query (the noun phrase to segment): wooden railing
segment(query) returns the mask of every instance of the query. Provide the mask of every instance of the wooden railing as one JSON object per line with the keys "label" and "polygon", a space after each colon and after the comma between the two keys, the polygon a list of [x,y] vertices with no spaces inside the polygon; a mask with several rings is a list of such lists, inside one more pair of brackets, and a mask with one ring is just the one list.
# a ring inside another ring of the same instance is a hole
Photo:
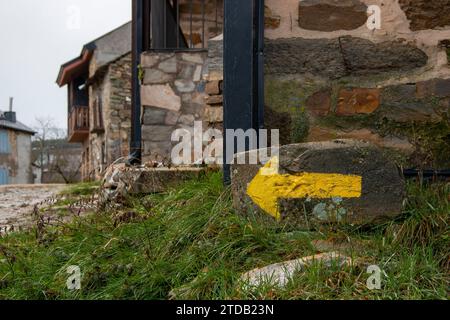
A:
{"label": "wooden railing", "polygon": [[68,132],[69,142],[83,142],[89,135],[89,108],[86,106],[74,106],[71,111],[69,115],[68,124]]}

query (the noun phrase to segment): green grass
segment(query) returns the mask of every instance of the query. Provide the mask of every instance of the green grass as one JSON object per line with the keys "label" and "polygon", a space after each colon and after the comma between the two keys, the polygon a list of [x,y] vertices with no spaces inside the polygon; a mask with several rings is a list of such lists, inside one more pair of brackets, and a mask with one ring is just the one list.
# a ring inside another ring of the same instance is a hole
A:
{"label": "green grass", "polygon": [[99,182],[84,182],[86,183],[82,183],[71,185],[61,192],[61,195],[66,196],[87,196],[92,194],[93,192],[99,188],[100,184]]}
{"label": "green grass", "polygon": [[[449,185],[441,184],[425,187],[411,182],[404,215],[395,222],[376,228],[341,229],[332,233],[318,232],[298,232],[290,226],[256,218],[250,219],[242,218],[232,210],[230,191],[223,189],[220,173],[213,173],[182,185],[164,194],[128,199],[126,207],[116,212],[97,213],[83,218],[76,218],[71,224],[45,229],[38,242],[34,231],[14,234],[0,240],[0,299],[167,299],[173,289],[178,299],[447,299],[449,281],[448,256]],[[313,266],[298,274],[284,290],[266,286],[248,293],[241,289],[238,280],[241,274],[256,267],[310,255],[317,253],[311,239],[342,239],[365,240],[368,244],[359,250],[350,253],[357,262],[354,266],[342,268],[324,268]],[[366,286],[366,265],[377,264],[386,272],[382,290],[370,291]],[[67,269],[71,265],[78,265],[83,273],[82,290],[73,292],[66,289]]]}

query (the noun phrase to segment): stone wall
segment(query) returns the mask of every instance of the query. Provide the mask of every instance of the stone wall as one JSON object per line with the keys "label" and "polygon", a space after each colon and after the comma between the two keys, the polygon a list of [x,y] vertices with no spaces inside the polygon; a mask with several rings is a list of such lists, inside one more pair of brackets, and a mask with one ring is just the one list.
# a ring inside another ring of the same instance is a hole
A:
{"label": "stone wall", "polygon": [[141,59],[142,75],[141,98],[143,107],[142,116],[143,162],[155,161],[169,163],[172,147],[178,142],[171,142],[172,133],[177,129],[183,128],[193,132],[194,121],[202,121],[204,131],[214,123],[221,121],[223,112],[214,112],[210,110],[220,110],[221,103],[217,102],[211,106],[207,106],[207,95],[205,91],[208,68],[207,63],[208,51],[192,52],[173,52],[169,53],[155,52],[148,52],[143,54]]}
{"label": "stone wall", "polygon": [[[450,49],[450,0],[427,1],[423,0],[287,0],[283,1],[266,0],[266,127],[279,129],[281,123],[287,123],[289,128],[282,127],[282,143],[329,140],[339,138],[353,138],[367,140],[393,151],[393,157],[405,166],[428,167],[445,167],[450,165]],[[377,23],[368,24],[368,9],[380,9],[379,29],[373,28]]]}
{"label": "stone wall", "polygon": [[[99,72],[90,88],[90,122],[89,153],[89,172],[88,174],[90,179],[100,179],[104,170],[113,162],[123,157],[127,157],[129,153],[131,126],[131,53],[106,66],[106,67]],[[99,104],[101,107],[101,123],[98,113]]]}

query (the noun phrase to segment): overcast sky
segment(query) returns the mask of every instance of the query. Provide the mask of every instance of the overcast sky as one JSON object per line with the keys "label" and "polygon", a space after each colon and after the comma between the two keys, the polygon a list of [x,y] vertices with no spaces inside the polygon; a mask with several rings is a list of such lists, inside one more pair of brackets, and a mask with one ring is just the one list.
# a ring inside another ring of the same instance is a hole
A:
{"label": "overcast sky", "polygon": [[83,45],[119,26],[131,19],[131,0],[1,0],[0,5],[0,110],[7,109],[9,96],[15,97],[14,109],[17,113],[18,120],[32,127],[36,126],[35,117],[52,117],[59,128],[67,128],[67,93],[65,88],[59,88],[55,83],[60,65],[80,55]]}

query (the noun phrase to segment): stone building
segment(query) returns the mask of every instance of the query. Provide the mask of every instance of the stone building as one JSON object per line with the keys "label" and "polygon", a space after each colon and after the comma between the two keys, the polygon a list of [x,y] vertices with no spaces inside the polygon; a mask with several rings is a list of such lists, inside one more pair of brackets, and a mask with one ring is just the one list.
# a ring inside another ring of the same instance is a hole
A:
{"label": "stone building", "polygon": [[35,181],[35,183],[52,184],[76,183],[81,181],[81,170],[83,147],[80,143],[70,143],[65,139],[53,139],[45,141],[39,140],[34,140],[32,143],[32,152],[33,170]]}
{"label": "stone building", "polygon": [[31,129],[17,120],[16,117],[16,113],[12,111],[12,98],[9,111],[5,112],[0,111],[0,185],[11,184],[29,184],[33,183],[33,176],[31,162],[31,138],[35,132]]}
{"label": "stone building", "polygon": [[80,56],[62,65],[58,76],[57,83],[60,87],[67,85],[68,89],[68,141],[74,143],[81,143],[83,147],[81,175],[83,180],[98,180],[108,165],[121,158],[128,156],[130,143],[131,91],[131,23],[128,23],[85,45]]}
{"label": "stone building", "polygon": [[[177,129],[186,129],[194,136],[194,122],[202,122],[203,132],[209,128],[221,128],[223,120],[223,102],[221,96],[209,97],[208,92],[219,90],[219,81],[222,77],[221,70],[219,76],[210,73],[214,59],[210,59],[210,44],[222,43],[221,36],[223,25],[223,0],[207,1],[196,0],[192,1],[181,0],[176,3],[168,1],[164,9],[163,1],[156,1],[152,2],[154,14],[153,19],[157,20],[158,8],[160,13],[166,12],[168,25],[179,23],[179,28],[165,28],[166,34],[153,33],[147,36],[155,40],[149,45],[148,50],[142,54],[140,64],[142,74],[140,91],[141,95],[142,158],[143,162],[155,161],[167,163],[171,161],[171,150],[178,141],[171,141],[172,133]],[[158,44],[157,37],[163,38]],[[211,84],[212,79],[217,81]],[[214,84],[218,87],[213,89]]]}
{"label": "stone building", "polygon": [[331,140],[338,138],[351,138],[369,141],[379,146],[394,150],[398,162],[404,166],[446,168],[450,165],[450,17],[450,1],[402,0],[347,0],[343,1],[327,0],[266,0],[265,61],[265,86],[266,126],[280,129],[280,121],[290,124],[282,131],[284,143]]}
{"label": "stone building", "polygon": [[[399,164],[414,167],[447,167],[450,161],[450,22],[447,14],[450,10],[450,1],[398,0],[302,0],[264,0],[264,29],[264,127],[281,129],[281,144],[351,138],[368,141],[392,151]],[[171,147],[170,134],[176,128],[192,126],[194,120],[201,120],[208,126],[221,127],[223,120],[223,74],[229,72],[223,64],[224,39],[221,34],[225,19],[223,2],[206,1],[206,8],[201,8],[201,1],[179,1],[181,38],[189,40],[196,39],[195,45],[186,47],[149,45],[141,57],[141,66],[144,72],[141,81],[142,115],[142,147],[144,160],[169,157]],[[175,2],[168,1],[169,10],[161,12],[176,12]],[[201,32],[202,13],[205,18],[206,32]],[[236,33],[228,41],[240,41]],[[147,18],[155,20],[156,10]],[[172,40],[166,34],[165,45]],[[176,31],[171,36],[180,38]]]}

